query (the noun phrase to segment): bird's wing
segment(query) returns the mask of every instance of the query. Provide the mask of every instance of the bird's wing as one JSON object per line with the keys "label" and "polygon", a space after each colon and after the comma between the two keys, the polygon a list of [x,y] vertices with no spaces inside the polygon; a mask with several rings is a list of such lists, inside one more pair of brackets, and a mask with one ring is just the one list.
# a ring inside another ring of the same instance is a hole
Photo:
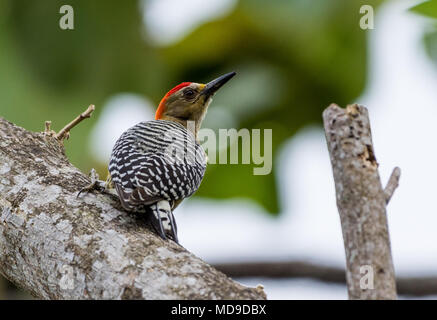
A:
{"label": "bird's wing", "polygon": [[126,209],[130,210],[141,205],[146,205],[162,199],[173,201],[187,197],[193,194],[199,186],[206,168],[206,157],[202,148],[186,130],[186,129],[178,124],[149,123],[158,121],[142,123],[128,130],[120,139],[123,143],[116,142],[109,167],[110,174],[120,196],[123,205]]}

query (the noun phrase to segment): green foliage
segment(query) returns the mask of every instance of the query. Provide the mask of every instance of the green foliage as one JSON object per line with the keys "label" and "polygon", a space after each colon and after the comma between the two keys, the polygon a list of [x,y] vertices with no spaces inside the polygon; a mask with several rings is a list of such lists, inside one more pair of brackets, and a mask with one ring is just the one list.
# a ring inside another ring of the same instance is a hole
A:
{"label": "green foliage", "polygon": [[412,11],[432,18],[437,18],[437,0],[430,0],[421,3],[409,9]]}
{"label": "green foliage", "polygon": [[[437,63],[437,26],[433,20],[432,22],[433,28],[429,28],[425,31],[423,39],[426,51],[428,55],[434,63]],[[421,3],[411,8],[410,7],[410,11],[432,18],[437,18],[437,0],[430,0]]]}
{"label": "green foliage", "polygon": [[[119,92],[132,92],[147,96],[157,104],[164,93],[177,83],[184,81],[205,82],[223,73],[235,70],[239,74],[217,96],[211,108],[221,108],[230,115],[236,128],[273,128],[273,161],[281,145],[301,128],[310,124],[321,124],[321,111],[333,101],[341,105],[353,102],[361,93],[365,84],[367,59],[366,39],[367,31],[359,29],[359,9],[362,4],[378,5],[381,1],[307,0],[241,0],[229,16],[204,24],[180,41],[165,47],[157,47],[145,40],[142,31],[142,19],[137,1],[95,1],[79,0],[62,2],[73,5],[75,12],[75,30],[62,30],[58,27],[60,2],[55,0],[36,1],[16,0],[0,1],[0,115],[31,130],[42,130],[44,120],[52,120],[54,128],[58,129],[92,103],[98,107],[94,116],[72,131],[72,138],[66,144],[67,153],[74,164],[86,171],[96,166],[102,174],[106,165],[96,163],[87,152],[88,135],[108,97]],[[268,176],[253,176],[253,165],[209,165],[204,182],[196,196],[219,198],[242,197],[253,199],[272,213],[280,212],[275,169]]]}

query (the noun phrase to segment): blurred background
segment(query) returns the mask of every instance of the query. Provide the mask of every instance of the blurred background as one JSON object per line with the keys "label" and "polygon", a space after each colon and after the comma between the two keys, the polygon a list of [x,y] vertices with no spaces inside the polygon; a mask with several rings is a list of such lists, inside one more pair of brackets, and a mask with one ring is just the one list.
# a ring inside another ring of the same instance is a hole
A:
{"label": "blurred background", "polygon": [[[67,154],[72,163],[86,173],[94,166],[101,176],[106,176],[106,166],[114,142],[123,131],[138,122],[152,119],[158,102],[168,90],[183,81],[206,82],[224,73],[235,70],[238,75],[217,94],[202,127],[214,128],[273,129],[273,172],[264,176],[253,176],[254,165],[210,165],[199,191],[177,209],[176,215],[181,243],[189,250],[247,285],[263,284],[269,299],[347,299],[343,270],[345,262],[341,229],[335,202],[335,191],[320,113],[332,102],[342,105],[357,102],[369,108],[375,149],[384,186],[394,166],[402,169],[401,184],[388,206],[388,216],[395,270],[403,285],[399,288],[402,298],[437,298],[437,206],[435,196],[437,152],[435,147],[437,112],[437,1],[383,0],[376,1],[314,0],[224,0],[54,1],[0,0],[0,116],[30,130],[43,131],[45,120],[52,120],[52,129],[59,130],[90,104],[97,105],[93,117],[72,130],[71,137],[65,144]],[[74,30],[61,30],[59,8],[66,3],[74,8]],[[364,30],[359,26],[361,5],[371,5],[375,11],[374,29]],[[29,297],[4,279],[0,281],[0,299]]]}

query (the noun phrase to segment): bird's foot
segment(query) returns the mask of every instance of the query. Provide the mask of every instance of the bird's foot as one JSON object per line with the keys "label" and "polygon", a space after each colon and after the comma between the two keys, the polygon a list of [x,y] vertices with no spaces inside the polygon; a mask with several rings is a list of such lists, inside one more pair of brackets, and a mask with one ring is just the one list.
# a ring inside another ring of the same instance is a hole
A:
{"label": "bird's foot", "polygon": [[90,172],[89,176],[91,180],[91,183],[84,187],[78,192],[77,197],[78,197],[83,193],[90,193],[88,192],[96,191],[100,193],[104,193],[107,192],[106,187],[107,185],[105,181],[99,180],[99,176],[95,169],[93,167]]}

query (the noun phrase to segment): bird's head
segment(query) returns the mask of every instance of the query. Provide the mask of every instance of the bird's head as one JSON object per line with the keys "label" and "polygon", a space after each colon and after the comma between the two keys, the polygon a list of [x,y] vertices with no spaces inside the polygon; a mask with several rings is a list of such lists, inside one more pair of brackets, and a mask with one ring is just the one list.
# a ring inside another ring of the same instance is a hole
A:
{"label": "bird's head", "polygon": [[208,106],[217,90],[221,87],[235,75],[235,71],[224,75],[206,84],[203,84],[191,82],[184,82],[171,89],[163,98],[160,103],[156,112],[155,119],[168,120],[178,122],[187,127],[187,123],[191,121],[195,123],[194,133],[197,137],[197,132],[206,113]]}

